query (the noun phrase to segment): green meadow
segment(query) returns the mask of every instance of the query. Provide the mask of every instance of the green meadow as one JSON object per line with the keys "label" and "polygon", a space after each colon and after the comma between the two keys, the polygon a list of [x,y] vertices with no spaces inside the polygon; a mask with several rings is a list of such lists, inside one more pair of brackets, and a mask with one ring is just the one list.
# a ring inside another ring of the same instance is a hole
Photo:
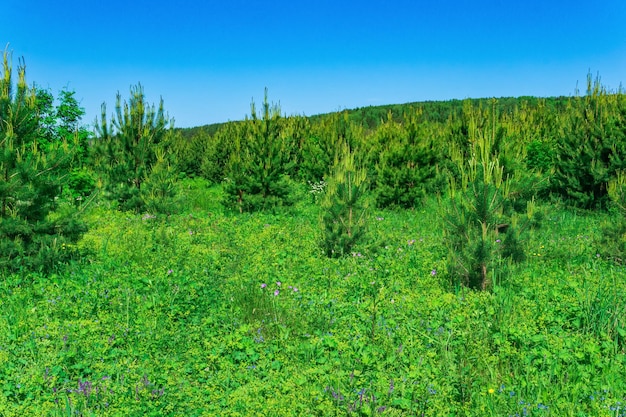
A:
{"label": "green meadow", "polygon": [[590,77],[585,95],[566,98],[518,98],[420,103],[366,108],[311,117],[282,115],[280,107],[265,100],[245,120],[191,129],[174,129],[161,104],[146,104],[142,86],[131,87],[129,99],[119,96],[111,117],[105,109],[92,131],[81,123],[83,112],[71,91],[62,91],[56,101],[49,92],[27,84],[23,65],[14,74],[5,51],[4,76],[0,81],[0,416],[626,416],[626,94],[610,91]]}
{"label": "green meadow", "polygon": [[624,350],[626,310],[624,268],[602,257],[600,225],[610,217],[605,214],[579,214],[556,206],[546,207],[546,222],[525,241],[527,260],[515,266],[506,284],[487,292],[449,289],[442,236],[433,200],[417,211],[377,210],[369,221],[369,240],[347,257],[331,259],[319,255],[319,212],[313,204],[300,204],[283,213],[227,214],[218,204],[221,187],[206,188],[204,181],[183,181],[179,197],[180,213],[166,217],[123,213],[97,206],[85,211],[90,230],[70,250],[80,254],[81,260],[50,276],[32,273],[7,275],[2,283],[1,343],[2,385],[0,412],[4,415],[222,415],[226,416],[279,415],[502,415],[612,416],[623,415],[626,388]]}

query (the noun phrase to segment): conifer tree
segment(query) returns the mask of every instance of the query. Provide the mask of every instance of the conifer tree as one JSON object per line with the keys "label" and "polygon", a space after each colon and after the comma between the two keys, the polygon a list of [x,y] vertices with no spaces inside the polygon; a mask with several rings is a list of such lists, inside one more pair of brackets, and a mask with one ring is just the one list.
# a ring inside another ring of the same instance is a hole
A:
{"label": "conifer tree", "polygon": [[198,149],[201,149],[197,155],[201,155],[200,166],[200,174],[211,183],[220,183],[227,177],[231,156],[238,145],[240,147],[241,135],[246,127],[245,123],[237,122],[229,122],[220,127],[213,137],[207,134],[199,135],[196,139],[199,143]]}
{"label": "conifer tree", "polygon": [[131,87],[129,101],[122,103],[121,94],[117,94],[115,113],[110,123],[107,123],[106,104],[102,104],[102,116],[97,128],[97,138],[98,164],[105,177],[105,189],[109,198],[118,202],[120,209],[140,211],[144,209],[149,195],[143,192],[143,185],[149,178],[157,161],[157,155],[160,149],[166,146],[172,132],[172,123],[166,118],[162,98],[158,108],[147,103],[141,84]]}
{"label": "conifer tree", "polygon": [[350,121],[347,111],[342,113],[335,113],[325,117],[312,128],[310,137],[303,143],[302,159],[300,169],[301,177],[310,182],[318,182],[321,180],[327,180],[336,158],[338,157],[337,152],[346,142],[351,149],[356,149],[362,144],[363,138],[363,128]]}
{"label": "conifer tree", "polygon": [[381,145],[380,152],[380,160],[376,167],[376,202],[379,207],[387,207],[391,206],[409,208],[417,206],[429,194],[437,190],[439,185],[437,181],[441,178],[438,174],[438,165],[437,154],[433,146],[431,138],[425,124],[420,121],[420,112],[413,112],[404,118],[404,126],[393,121],[390,112],[386,122],[381,125],[378,130],[378,141]]}
{"label": "conifer tree", "polygon": [[368,203],[365,195],[368,187],[366,170],[361,166],[355,152],[350,148],[349,144],[344,142],[337,153],[322,203],[322,219],[323,231],[321,245],[326,255],[330,257],[338,257],[349,254],[356,243],[361,240],[366,232]]}
{"label": "conifer tree", "polygon": [[617,172],[626,169],[626,104],[623,93],[611,94],[602,86],[599,77],[594,80],[588,75],[586,96],[573,98],[567,111],[568,117],[565,128],[557,145],[554,179],[554,190],[569,200],[573,205],[584,208],[605,207],[608,201],[606,184],[617,176]]}
{"label": "conifer tree", "polygon": [[[448,248],[448,259],[451,284],[455,286],[461,285],[475,289],[485,290],[490,288],[505,275],[505,263],[509,261],[520,261],[525,257],[519,242],[519,233],[530,223],[513,211],[513,202],[520,194],[518,188],[521,184],[513,171],[507,172],[505,164],[509,159],[523,159],[513,157],[511,151],[504,143],[500,143],[498,138],[502,131],[498,119],[494,101],[491,111],[485,111],[478,109],[468,109],[469,113],[468,146],[457,147],[453,143],[450,148],[451,157],[460,173],[457,180],[454,176],[450,176],[450,194],[448,200],[440,200],[440,208],[444,225],[445,241]],[[531,199],[527,204],[525,216],[528,221],[534,214],[534,203]],[[469,159],[464,156],[467,148]]]}
{"label": "conifer tree", "polygon": [[269,104],[266,89],[261,115],[257,114],[254,101],[251,106],[251,118],[240,125],[238,135],[234,139],[234,146],[226,173],[227,179],[225,186],[226,198],[224,203],[233,208],[237,208],[240,212],[267,209],[282,205],[288,205],[292,203],[290,199],[290,185],[287,175],[291,168],[290,152],[288,144],[283,135],[284,120],[280,114],[280,106]]}
{"label": "conifer tree", "polygon": [[27,269],[49,270],[66,257],[68,252],[62,250],[65,244],[74,240],[85,230],[69,210],[65,215],[57,214],[52,219],[50,215],[57,207],[56,198],[60,195],[62,183],[66,180],[67,170],[73,155],[73,150],[67,141],[63,140],[44,147],[40,146],[42,126],[38,112],[35,88],[27,87],[23,62],[17,68],[17,84],[13,84],[10,55],[6,50],[3,55],[3,73],[0,81],[0,268],[12,270]]}

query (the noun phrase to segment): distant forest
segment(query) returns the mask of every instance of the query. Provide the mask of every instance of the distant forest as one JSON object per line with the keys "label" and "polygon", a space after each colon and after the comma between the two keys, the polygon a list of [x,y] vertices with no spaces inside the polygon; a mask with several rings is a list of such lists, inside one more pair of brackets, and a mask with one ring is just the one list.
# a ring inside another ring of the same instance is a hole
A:
{"label": "distant forest", "polygon": [[[482,103],[492,100],[492,98],[469,98],[464,100],[456,99],[441,101],[425,101],[400,104],[391,104],[375,106],[359,107],[352,109],[346,109],[339,112],[347,114],[350,121],[363,126],[370,130],[376,129],[388,116],[390,111],[394,122],[400,122],[405,114],[415,109],[421,109],[425,121],[444,123],[450,116],[457,116],[462,112],[464,103],[470,102],[473,106],[478,106]],[[564,96],[543,98],[531,96],[521,96],[519,97],[503,97],[497,99],[497,109],[499,113],[512,113],[517,109],[523,106],[535,108],[541,103],[553,111],[563,112],[571,97]],[[176,128],[187,138],[191,137],[200,132],[211,135],[215,134],[219,128],[229,122],[221,122],[188,128]],[[338,113],[336,112],[306,116],[312,123]]]}

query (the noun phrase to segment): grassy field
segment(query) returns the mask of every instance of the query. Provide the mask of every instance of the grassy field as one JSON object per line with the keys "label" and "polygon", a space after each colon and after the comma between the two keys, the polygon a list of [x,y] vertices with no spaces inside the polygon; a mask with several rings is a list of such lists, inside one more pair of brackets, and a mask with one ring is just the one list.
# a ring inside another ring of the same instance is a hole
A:
{"label": "grassy field", "polygon": [[326,259],[319,250],[319,215],[317,206],[307,201],[277,214],[225,214],[219,203],[221,190],[194,181],[184,182],[179,213],[168,218],[120,213],[98,205],[85,211],[90,230],[75,247],[66,247],[82,259],[50,276],[27,274],[7,276],[0,283],[0,415],[171,416],[339,416],[350,415],[421,416],[626,416],[626,283],[624,267],[603,258],[601,224],[611,221],[608,214],[575,213],[556,206],[543,206],[545,221],[525,239],[527,260],[513,267],[509,278],[489,293],[449,289],[444,248],[434,199],[417,211],[372,211],[367,240],[351,256],[341,259]]}

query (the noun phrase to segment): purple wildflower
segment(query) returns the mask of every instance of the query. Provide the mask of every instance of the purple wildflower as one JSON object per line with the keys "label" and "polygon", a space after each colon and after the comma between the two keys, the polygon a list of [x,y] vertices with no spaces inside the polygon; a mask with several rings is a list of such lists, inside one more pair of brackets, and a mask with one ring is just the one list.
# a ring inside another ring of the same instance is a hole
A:
{"label": "purple wildflower", "polygon": [[261,289],[262,289],[266,288],[267,284],[266,283],[262,283],[261,285]]}
{"label": "purple wildflower", "polygon": [[274,292],[274,296],[278,296],[280,292],[277,288]]}
{"label": "purple wildflower", "polygon": [[433,269],[431,272],[431,276],[435,276],[437,273],[436,269]]}

